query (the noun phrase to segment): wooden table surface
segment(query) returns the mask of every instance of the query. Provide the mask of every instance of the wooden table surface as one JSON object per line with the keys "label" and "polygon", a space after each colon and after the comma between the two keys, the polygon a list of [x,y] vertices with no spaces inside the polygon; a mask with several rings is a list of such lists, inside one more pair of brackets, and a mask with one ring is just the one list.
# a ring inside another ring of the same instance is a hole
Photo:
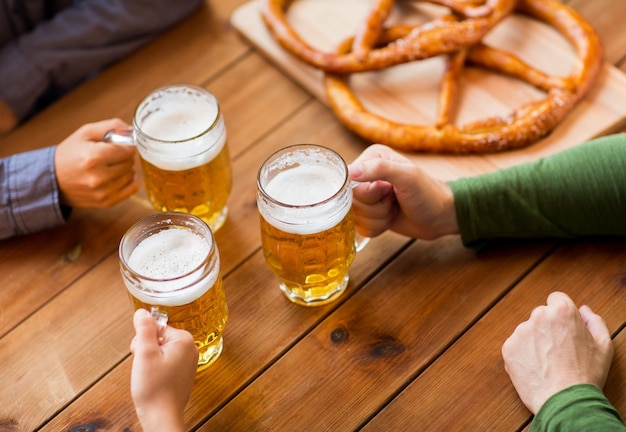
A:
{"label": "wooden table surface", "polygon": [[[220,100],[227,124],[234,179],[227,223],[216,233],[230,314],[223,354],[213,366],[198,375],[185,415],[188,429],[204,431],[405,431],[525,431],[532,417],[518,398],[503,367],[500,348],[507,336],[554,290],[566,291],[578,304],[587,303],[606,319],[617,348],[605,391],[612,403],[626,417],[626,243],[620,239],[513,242],[491,246],[478,252],[464,248],[456,235],[427,243],[388,233],[374,239],[355,259],[347,292],[335,304],[307,309],[285,300],[263,259],[255,200],[255,176],[260,161],[274,150],[300,141],[331,145],[350,162],[367,146],[338,122],[328,108],[266,60],[231,27],[228,17],[246,0],[215,0],[138,52],[112,66],[0,140],[0,156],[57,143],[84,123],[116,116],[130,122],[137,101],[156,86],[182,81],[209,88]],[[0,242],[0,431],[140,431],[129,390],[132,328],[130,303],[119,273],[117,246],[128,226],[153,211],[132,199],[106,210],[76,210],[65,227]],[[626,2],[572,0],[568,1],[601,33],[608,61],[625,72],[626,40]]]}

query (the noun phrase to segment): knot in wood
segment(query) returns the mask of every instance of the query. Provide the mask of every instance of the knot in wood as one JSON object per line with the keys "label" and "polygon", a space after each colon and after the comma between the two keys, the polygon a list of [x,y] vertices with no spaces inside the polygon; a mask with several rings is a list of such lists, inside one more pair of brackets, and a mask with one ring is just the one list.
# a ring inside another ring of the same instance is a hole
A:
{"label": "knot in wood", "polygon": [[382,358],[388,358],[395,357],[401,354],[406,350],[405,346],[398,341],[393,339],[389,340],[381,341],[373,345],[370,354],[375,357]]}
{"label": "knot in wood", "polygon": [[336,344],[341,343],[347,340],[348,336],[348,332],[346,328],[344,327],[338,327],[331,332],[330,337],[331,341]]}

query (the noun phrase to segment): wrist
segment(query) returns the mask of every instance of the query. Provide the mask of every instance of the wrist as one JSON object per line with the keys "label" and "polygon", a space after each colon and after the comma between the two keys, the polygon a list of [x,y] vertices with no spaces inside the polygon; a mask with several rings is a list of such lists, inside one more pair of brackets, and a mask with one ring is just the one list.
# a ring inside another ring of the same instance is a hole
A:
{"label": "wrist", "polygon": [[452,190],[448,183],[441,182],[442,193],[441,196],[442,196],[440,213],[439,218],[439,236],[457,234],[460,232],[456,211],[454,195]]}
{"label": "wrist", "polygon": [[136,411],[143,430],[147,432],[185,432],[183,413],[173,412],[176,411],[168,407],[163,408],[153,407],[148,409],[137,407]]}

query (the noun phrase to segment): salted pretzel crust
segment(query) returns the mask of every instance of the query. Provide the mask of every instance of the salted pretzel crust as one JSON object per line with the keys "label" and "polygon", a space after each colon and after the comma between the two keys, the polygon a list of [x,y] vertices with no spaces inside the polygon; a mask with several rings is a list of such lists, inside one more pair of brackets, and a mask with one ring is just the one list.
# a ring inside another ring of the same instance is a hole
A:
{"label": "salted pretzel crust", "polygon": [[[568,39],[577,53],[577,60],[570,75],[565,77],[557,77],[546,74],[532,67],[510,53],[488,46],[480,42],[448,56],[449,65],[442,82],[437,120],[434,125],[415,125],[395,122],[367,111],[349,88],[347,77],[326,72],[324,79],[327,100],[336,116],[350,129],[367,140],[384,144],[406,151],[449,153],[487,153],[524,147],[541,139],[559,124],[591,87],[601,68],[603,57],[601,44],[597,34],[589,24],[572,9],[555,0],[519,0],[516,10],[552,25]],[[459,126],[450,123],[459,75],[464,64],[471,64],[521,79],[546,92],[546,98],[520,107],[507,115],[489,118]],[[381,34],[381,39],[399,37],[409,29],[391,28]],[[339,49],[348,50],[350,44],[344,43]]]}
{"label": "salted pretzel crust", "polygon": [[[335,115],[350,129],[367,140],[388,145],[406,151],[468,154],[494,152],[524,147],[544,137],[561,122],[588,91],[600,71],[603,60],[602,47],[597,33],[575,10],[556,0],[425,0],[425,2],[447,7],[450,13],[420,26],[398,25],[384,26],[394,4],[394,0],[375,0],[364,21],[354,36],[345,40],[334,53],[323,52],[308,45],[287,22],[285,11],[294,0],[260,0],[262,17],[271,33],[285,49],[304,62],[323,71],[326,97]],[[369,112],[361,103],[349,87],[349,74],[375,70],[440,55],[446,56],[447,68],[442,79],[435,122],[432,126],[400,123]],[[564,77],[550,75],[535,68],[508,52],[488,46],[481,40],[486,33],[514,10],[554,26],[570,43],[576,52],[577,60],[570,74]],[[458,126],[453,124],[460,75],[466,65],[476,66],[525,81],[546,93],[545,98],[522,106],[504,116],[491,117]]]}
{"label": "salted pretzel crust", "polygon": [[[462,0],[425,0],[426,2],[451,7],[458,15],[463,15],[465,19],[442,25],[428,23],[414,28],[406,35],[380,47],[374,48],[366,44],[364,49],[351,50],[346,52],[324,52],[314,48],[300,37],[287,20],[285,11],[294,0],[260,0],[261,15],[267,27],[275,38],[287,51],[311,66],[329,72],[341,74],[376,70],[403,63],[453,52],[480,41],[484,35],[513,10],[516,0],[488,0],[483,4],[478,5]],[[394,2],[390,0],[377,0],[368,16],[366,25],[362,26],[355,38],[357,41],[375,37],[382,29],[382,24]]]}

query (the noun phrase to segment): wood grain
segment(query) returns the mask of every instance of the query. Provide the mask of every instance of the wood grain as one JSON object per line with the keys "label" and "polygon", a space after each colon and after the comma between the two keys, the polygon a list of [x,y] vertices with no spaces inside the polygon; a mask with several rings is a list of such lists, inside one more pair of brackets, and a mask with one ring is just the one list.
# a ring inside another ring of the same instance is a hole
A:
{"label": "wood grain", "polygon": [[[338,302],[319,308],[301,308],[284,299],[262,257],[255,199],[255,175],[262,160],[279,147],[302,142],[325,144],[351,162],[368,144],[341,125],[311,87],[293,74],[301,74],[308,82],[317,77],[291,61],[276,68],[277,59],[241,37],[238,20],[249,5],[246,0],[207,1],[201,9],[150,44],[96,76],[11,133],[0,138],[0,156],[57,143],[84,122],[115,116],[130,121],[135,104],[154,87],[171,82],[188,82],[204,86],[216,94],[224,112],[235,179],[226,224],[216,234],[230,314],[226,329],[224,353],[215,365],[198,375],[185,415],[187,430],[411,430],[417,421],[432,426],[429,430],[453,430],[460,425],[483,425],[482,430],[522,430],[530,419],[503,370],[498,350],[504,337],[553,289],[562,289],[605,315],[615,337],[616,353],[605,393],[622,414],[626,413],[626,358],[624,241],[530,242],[500,244],[479,252],[463,248],[457,236],[422,243],[389,232],[373,240],[355,259],[347,292]],[[145,206],[144,192],[108,210],[75,210],[65,227],[0,242],[0,431],[141,430],[130,398],[129,381],[132,358],[128,347],[133,334],[129,301],[118,271],[117,244],[128,226],[154,210]],[[624,113],[623,75],[608,67],[596,89],[603,102],[582,105],[557,132],[528,152],[515,152],[492,159],[409,155],[428,172],[443,179],[489,171],[503,165],[520,163],[572,144],[572,134],[593,122],[595,134]],[[597,27],[607,48],[607,61],[622,68],[626,52],[620,2],[571,0],[571,4]],[[362,81],[381,80],[386,86],[376,95],[395,104],[394,78],[368,77]],[[502,107],[519,100],[501,101],[497,93],[480,90],[478,95]],[[358,0],[315,0],[324,7],[342,7]],[[411,96],[406,103],[432,116],[428,102],[416,103]],[[334,29],[343,22],[329,17],[324,25]],[[619,82],[608,99],[602,89]],[[313,32],[333,36],[327,29],[314,27]],[[393,109],[405,110],[404,100]],[[525,88],[518,97],[533,93]],[[478,74],[468,80],[484,80]]]}
{"label": "wood grain", "polygon": [[[464,335],[462,339],[452,346],[365,427],[363,431],[390,430],[407,430],[416,424],[428,431],[497,430],[517,430],[531,419],[531,415],[520,401],[504,369],[500,347],[518,324],[527,319],[532,309],[528,305],[544,305],[548,294],[554,291],[565,291],[579,305],[586,304],[606,319],[610,331],[614,333],[626,323],[626,297],[624,293],[623,264],[626,259],[626,250],[623,243],[600,242],[582,245],[564,243],[525,278]],[[611,376],[606,392],[613,402],[624,399],[620,392],[623,385],[623,377],[620,384]],[[626,346],[620,342],[616,359],[624,357]],[[614,362],[614,375],[623,376],[623,370]],[[471,394],[481,394],[478,404]],[[551,276],[559,273],[558,282]]]}

